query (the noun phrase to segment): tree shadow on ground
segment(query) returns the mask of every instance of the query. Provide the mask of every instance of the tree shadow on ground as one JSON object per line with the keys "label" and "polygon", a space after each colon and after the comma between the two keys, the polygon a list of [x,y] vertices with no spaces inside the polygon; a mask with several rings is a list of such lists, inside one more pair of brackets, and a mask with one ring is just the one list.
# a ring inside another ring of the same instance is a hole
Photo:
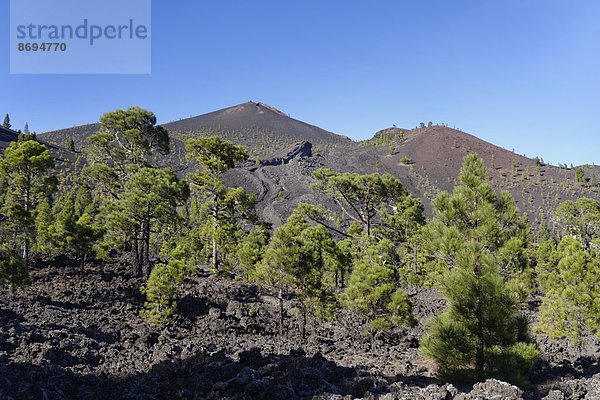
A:
{"label": "tree shadow on ground", "polygon": [[61,367],[61,360],[39,364],[7,362],[6,357],[0,357],[0,398],[37,398],[60,399],[80,398],[191,399],[203,398],[210,399],[281,399],[285,400],[319,398],[325,399],[336,395],[360,398],[373,394],[385,394],[389,389],[389,385],[395,382],[417,386],[424,386],[436,382],[433,378],[400,376],[393,378],[374,377],[367,369],[344,367],[324,358],[319,352],[309,358],[300,348],[285,355],[277,354],[263,355],[258,348],[238,353],[235,360],[223,351],[211,352],[202,350],[184,358],[176,356],[153,365],[147,372],[122,375],[122,377],[75,373],[76,368]]}
{"label": "tree shadow on ground", "polygon": [[562,391],[568,398],[579,398],[577,393],[573,392],[582,384],[571,384],[573,380],[592,378],[595,375],[600,373],[600,366],[597,358],[586,356],[578,358],[574,363],[566,359],[559,363],[550,363],[546,361],[541,361],[531,375],[531,380],[532,388],[536,390],[527,399],[536,400],[542,399],[547,395],[549,391],[554,389]]}

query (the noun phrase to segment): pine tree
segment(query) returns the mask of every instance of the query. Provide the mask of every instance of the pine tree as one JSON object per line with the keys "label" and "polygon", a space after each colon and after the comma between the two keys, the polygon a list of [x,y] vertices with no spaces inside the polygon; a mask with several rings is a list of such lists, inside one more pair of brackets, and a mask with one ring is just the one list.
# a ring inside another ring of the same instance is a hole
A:
{"label": "pine tree", "polygon": [[374,337],[375,333],[390,326],[406,323],[410,325],[414,323],[414,319],[412,315],[412,306],[406,294],[396,285],[398,278],[395,266],[399,260],[395,247],[392,242],[386,239],[377,242],[367,239],[364,246],[366,250],[361,252],[363,256],[355,263],[349,279],[349,283],[342,296],[343,301],[348,308],[356,311],[368,317],[370,322],[370,330]]}
{"label": "pine tree", "polygon": [[565,233],[575,236],[583,245],[586,250],[589,251],[593,242],[600,236],[600,201],[588,198],[582,197],[574,202],[569,200],[561,203],[554,214],[557,219],[563,226]]}
{"label": "pine tree", "polygon": [[45,253],[50,253],[55,247],[55,238],[56,234],[55,230],[54,217],[49,203],[47,199],[42,199],[36,209],[36,217],[35,221],[36,231],[36,239],[37,249]]}
{"label": "pine tree", "polygon": [[520,384],[525,384],[527,370],[532,367],[538,353],[534,344],[529,343],[526,320],[517,314],[523,291],[517,279],[507,280],[525,269],[527,260],[524,251],[529,239],[522,220],[511,196],[506,191],[497,196],[487,180],[487,173],[481,159],[475,154],[470,154],[465,157],[460,176],[461,185],[456,187],[452,195],[442,192],[434,201],[434,218],[424,231],[425,239],[438,271],[438,284],[449,303],[444,312],[433,319],[421,344],[423,354],[435,361],[440,366],[440,374],[447,379],[458,380],[477,380],[492,376]]}
{"label": "pine tree", "polygon": [[87,182],[81,182],[78,186],[74,203],[74,211],[77,218],[81,217],[85,213],[89,214],[91,217],[95,217],[98,213],[98,207],[93,197],[91,189]]}
{"label": "pine tree", "polygon": [[11,127],[10,121],[9,114],[7,113],[4,119],[3,124],[2,126],[7,129],[10,129]]}
{"label": "pine tree", "polygon": [[334,200],[343,211],[344,215],[360,225],[366,234],[370,236],[372,229],[383,226],[379,216],[384,212],[389,212],[397,202],[403,201],[408,195],[400,181],[389,174],[381,175],[377,173],[366,175],[361,175],[354,173],[337,173],[325,168],[321,168],[312,173],[317,182],[311,186],[313,189],[325,192]]}
{"label": "pine tree", "polygon": [[[67,193],[58,200],[55,206],[54,238],[54,242],[57,246],[66,250],[70,250],[79,260],[82,267],[84,267],[86,262],[90,256],[95,256],[96,252],[94,248],[95,244],[103,237],[104,232],[104,228],[95,223],[93,216],[88,213],[84,209],[81,214],[81,205],[77,206],[77,201],[74,193]],[[82,187],[78,193],[79,198]],[[86,209],[90,209],[89,205]]]}
{"label": "pine tree", "polygon": [[258,225],[247,234],[243,238],[239,243],[236,250],[237,262],[240,270],[239,275],[247,279],[254,275],[256,266],[263,258],[264,253],[269,242],[269,235],[267,227],[263,225]]}
{"label": "pine tree", "polygon": [[147,166],[152,164],[152,155],[156,153],[165,155],[170,152],[168,132],[162,127],[156,125],[156,117],[152,112],[136,107],[131,107],[126,110],[118,110],[106,113],[100,118],[100,130],[87,138],[91,145],[88,149],[88,158],[92,166],[88,172],[98,174],[97,179],[104,175],[102,169],[96,170],[95,165],[110,166],[114,174],[122,179],[128,176],[132,171],[133,167]]}
{"label": "pine tree", "polygon": [[[89,166],[84,171],[89,177],[96,181],[109,199],[103,206],[104,214],[111,216],[109,234],[105,245],[113,245],[130,251],[134,274],[141,275],[143,270],[149,273],[147,258],[148,227],[140,225],[129,215],[118,216],[119,207],[126,207],[124,203],[130,202],[135,195],[130,192],[128,200],[120,199],[127,190],[126,184],[141,169],[155,166],[155,155],[167,155],[170,150],[168,132],[162,127],[156,125],[156,117],[152,112],[136,107],[131,107],[126,110],[118,110],[106,113],[100,119],[100,130],[87,138],[91,145],[86,149]],[[149,174],[147,170],[141,174]],[[140,229],[147,229],[142,233]]]}
{"label": "pine tree", "polygon": [[[186,182],[179,179],[173,170],[169,168],[162,169],[150,167],[141,167],[125,182],[124,189],[117,200],[106,199],[103,205],[103,209],[107,228],[107,245],[122,247],[128,245],[133,247],[132,253],[138,258],[134,260],[134,273],[148,279],[151,272],[150,249],[152,232],[165,232],[170,225],[177,223],[178,219],[177,207],[186,202],[189,196],[189,189]],[[135,236],[130,236],[132,232],[136,232]]]}
{"label": "pine tree", "polygon": [[35,224],[32,213],[40,199],[55,189],[57,181],[56,177],[50,176],[50,172],[54,167],[54,160],[45,146],[34,141],[26,141],[24,142],[13,142],[4,150],[4,157],[0,162],[0,172],[9,180],[11,203],[6,205],[11,218],[15,226],[23,234],[23,260],[27,266],[29,259],[31,237],[34,233],[33,229]]}
{"label": "pine tree", "polygon": [[586,182],[585,177],[585,175],[583,169],[580,167],[578,167],[575,172],[575,177],[577,182],[583,184]]}
{"label": "pine tree", "polygon": [[98,226],[91,215],[85,212],[75,221],[73,232],[71,244],[70,245],[71,250],[76,254],[80,261],[81,267],[85,267],[87,260],[91,257],[96,256],[97,252],[95,246],[98,241],[102,239],[105,231],[103,227]]}
{"label": "pine tree", "polygon": [[560,243],[557,250],[558,263],[554,267],[541,272],[540,280],[544,295],[540,308],[539,325],[536,330],[547,333],[554,337],[571,337],[575,346],[581,346],[586,329],[597,336],[600,332],[600,260],[586,252],[581,243],[570,237],[564,237]]}
{"label": "pine tree", "polygon": [[9,252],[0,262],[0,285],[7,284],[12,288],[16,286],[23,286],[29,284],[30,280],[28,270],[25,264],[19,255],[14,252]]}
{"label": "pine tree", "polygon": [[179,290],[178,284],[182,282],[185,276],[191,274],[191,268],[182,261],[170,260],[167,264],[161,263],[157,264],[152,271],[146,283],[140,290],[145,295],[147,300],[141,313],[148,321],[158,324],[170,322],[172,316],[176,310],[177,304],[173,299]]}
{"label": "pine tree", "polygon": [[264,253],[264,257],[257,266],[255,273],[255,277],[268,284],[274,285],[278,290],[278,300],[280,305],[279,328],[282,336],[284,323],[283,302],[283,293],[288,289],[294,290],[300,303],[302,320],[300,326],[303,339],[308,315],[323,318],[330,316],[335,306],[334,297],[327,287],[325,276],[327,257],[336,255],[336,246],[331,236],[323,226],[311,227],[300,212],[294,212],[283,226],[276,230],[273,237]]}
{"label": "pine tree", "polygon": [[434,214],[423,232],[423,242],[433,261],[431,265],[433,272],[443,272],[456,266],[456,257],[469,242],[479,243],[484,250],[497,258],[499,270],[504,277],[514,277],[527,273],[528,262],[525,250],[530,242],[530,225],[526,218],[521,216],[510,193],[503,191],[499,194],[495,193],[487,178],[487,172],[482,160],[474,153],[465,156],[459,179],[461,184],[455,188],[452,195],[443,191],[433,200]]}
{"label": "pine tree", "polygon": [[[254,210],[256,203],[255,195],[246,193],[241,187],[235,188],[227,188],[221,178],[223,173],[234,166],[236,162],[249,159],[246,149],[241,146],[224,141],[216,137],[204,137],[188,140],[186,146],[189,152],[189,157],[194,159],[205,168],[188,175],[188,179],[197,190],[199,198],[204,200],[199,214],[205,214],[204,234],[210,241],[211,254],[210,255],[212,271],[215,272],[219,271],[222,259],[219,255],[219,248],[224,250],[229,246],[231,250],[238,244],[231,240],[239,226],[237,221],[247,221],[252,222],[256,220]],[[223,251],[220,253],[230,253]]]}
{"label": "pine tree", "polygon": [[61,196],[56,202],[53,208],[55,219],[55,233],[54,238],[55,242],[59,248],[69,248],[73,240],[76,218],[74,206],[74,196],[72,191]]}
{"label": "pine tree", "polygon": [[68,142],[67,148],[69,151],[76,152],[75,145],[73,138],[71,137]]}

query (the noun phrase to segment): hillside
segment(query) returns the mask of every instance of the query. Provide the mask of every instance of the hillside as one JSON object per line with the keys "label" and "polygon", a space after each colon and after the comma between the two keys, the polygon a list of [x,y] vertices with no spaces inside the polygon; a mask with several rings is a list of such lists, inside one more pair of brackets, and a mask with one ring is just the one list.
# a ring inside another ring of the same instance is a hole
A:
{"label": "hillside", "polygon": [[[583,196],[600,199],[600,190],[594,181],[600,174],[600,166],[581,166],[586,180],[583,184],[575,180],[575,168],[562,168],[546,164],[539,159],[532,159],[494,145],[464,132],[442,126],[425,128],[408,131],[402,139],[397,138],[389,145],[394,146],[392,154],[382,158],[382,162],[388,167],[396,170],[399,166],[417,181],[417,188],[423,199],[433,199],[438,190],[451,191],[458,178],[463,157],[467,154],[474,152],[484,159],[493,186],[498,190],[506,190],[511,193],[520,209],[529,216],[532,222],[544,220],[549,221],[549,215],[562,201],[575,199]],[[402,157],[407,157],[415,161],[408,168],[401,163]]]}
{"label": "hillside", "polygon": [[[46,138],[38,138],[38,141],[46,146],[55,160],[55,164],[60,171],[67,170],[73,167],[73,165],[78,164],[79,159],[77,154],[67,150],[66,147],[62,147],[53,141],[47,141]],[[10,129],[0,126],[0,153],[3,154],[4,150],[9,146],[11,142],[18,140],[19,133]]]}
{"label": "hillside", "polygon": [[[252,157],[265,157],[277,150],[298,141],[310,141],[315,146],[320,146],[324,148],[338,143],[348,143],[352,141],[344,136],[337,135],[317,127],[292,118],[273,107],[260,103],[248,102],[220,110],[197,116],[167,123],[162,125],[171,135],[174,157],[173,162],[179,162],[184,159],[180,155],[181,142],[191,137],[217,135],[232,142],[246,146],[249,150]],[[95,123],[43,133],[42,137],[48,142],[66,148],[69,139],[73,138],[76,149],[84,149],[87,145],[87,138],[98,130],[100,125]]]}
{"label": "hillside", "polygon": [[[583,196],[600,199],[600,192],[593,175],[600,176],[600,167],[583,166],[587,183],[575,182],[575,169],[552,166],[499,147],[464,132],[442,126],[435,126],[410,130],[393,127],[378,131],[371,140],[358,143],[310,124],[291,118],[275,108],[261,103],[248,102],[206,114],[164,124],[171,137],[171,153],[158,162],[171,166],[184,177],[191,167],[185,157],[185,140],[191,137],[215,135],[249,148],[250,161],[229,172],[226,177],[229,184],[243,187],[257,196],[262,217],[276,227],[281,225],[300,201],[335,207],[328,198],[311,191],[312,171],[320,167],[326,167],[338,172],[374,173],[390,173],[400,179],[409,192],[423,200],[427,214],[431,212],[430,200],[441,190],[451,191],[458,177],[463,157],[470,152],[475,152],[484,159],[493,185],[499,190],[508,190],[514,197],[519,207],[536,226],[543,221],[551,225],[550,213],[563,201]],[[99,123],[80,126],[41,134],[42,141],[63,149],[72,137],[79,152],[87,146],[87,137],[99,129]],[[404,158],[410,159],[412,163],[403,163]]]}
{"label": "hillside", "polygon": [[4,149],[8,146],[10,142],[17,140],[18,134],[17,132],[0,126],[0,149]]}
{"label": "hillside", "polygon": [[188,136],[207,135],[218,135],[237,144],[242,144],[258,155],[266,156],[274,146],[278,148],[300,141],[309,141],[315,146],[323,146],[352,142],[347,137],[334,134],[318,127],[292,118],[273,107],[260,103],[248,102],[231,107],[195,117],[172,122],[163,125],[171,134]]}
{"label": "hillside", "polygon": [[[359,143],[339,144],[317,151],[305,152],[283,162],[260,166],[241,166],[228,173],[229,182],[243,186],[263,200],[259,206],[263,212],[263,218],[277,226],[290,214],[299,201],[321,204],[337,209],[327,198],[310,190],[312,171],[320,167],[325,167],[337,172],[368,173],[390,173],[399,179],[410,193],[422,199],[427,215],[431,214],[431,201],[440,190],[451,191],[457,182],[464,155],[474,152],[484,159],[493,186],[498,190],[506,190],[511,193],[521,211],[528,216],[536,228],[543,224],[549,229],[553,228],[551,214],[562,201],[576,199],[583,196],[600,200],[600,191],[592,176],[600,177],[600,168],[595,166],[582,166],[586,182],[581,184],[575,180],[575,168],[560,168],[512,152],[457,130],[441,126],[413,130],[394,130],[392,135],[375,136],[375,140]],[[288,152],[293,153],[294,145],[287,147]],[[410,159],[413,163],[405,163],[404,158]]]}

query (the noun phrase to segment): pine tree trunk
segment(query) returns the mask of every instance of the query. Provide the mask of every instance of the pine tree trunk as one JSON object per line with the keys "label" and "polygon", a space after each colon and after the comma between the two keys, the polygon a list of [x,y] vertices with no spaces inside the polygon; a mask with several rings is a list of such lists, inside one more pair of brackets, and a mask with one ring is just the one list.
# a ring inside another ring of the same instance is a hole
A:
{"label": "pine tree trunk", "polygon": [[483,331],[481,326],[481,322],[478,322],[478,340],[476,358],[476,371],[479,377],[483,377],[484,367],[484,350],[483,335]]}
{"label": "pine tree trunk", "polygon": [[149,257],[149,252],[150,230],[150,225],[147,220],[142,226],[141,261],[144,277],[146,279],[148,279],[150,275],[151,269]]}
{"label": "pine tree trunk", "polygon": [[476,371],[478,376],[483,377],[485,359],[484,361],[484,343],[483,322],[482,320],[480,298],[479,295],[476,300],[477,308],[477,337],[476,360]]}
{"label": "pine tree trunk", "polygon": [[340,286],[338,280],[339,269],[338,271],[336,268],[335,273],[335,287],[339,287]]}
{"label": "pine tree trunk", "polygon": [[[29,261],[30,247],[29,228],[25,226],[25,238],[24,243],[23,258],[25,266],[28,267]],[[29,212],[30,204],[29,193],[27,190],[25,200],[25,211],[27,215]]]}
{"label": "pine tree trunk", "polygon": [[213,219],[213,223],[212,244],[212,272],[214,273],[218,272],[218,267],[219,267],[218,263],[217,252],[217,245],[216,241],[215,234],[217,227],[217,212],[214,208],[212,212]]}
{"label": "pine tree trunk", "polygon": [[[484,358],[484,339],[482,307],[481,300],[481,294],[482,293],[478,293],[476,297],[476,307],[477,329],[477,337],[476,360],[476,372],[478,377],[482,377],[484,372],[485,359]],[[477,290],[480,292],[479,272],[479,267],[480,266],[476,265],[474,271],[477,281]]]}
{"label": "pine tree trunk", "polygon": [[279,318],[279,333],[281,339],[283,336],[283,328],[284,316],[283,297],[282,290],[280,287],[278,296],[279,302],[279,309],[280,313]]}
{"label": "pine tree trunk", "polygon": [[141,274],[140,267],[140,263],[137,238],[134,232],[134,236],[131,240],[131,252],[130,256],[133,267],[134,276],[139,277]]}
{"label": "pine tree trunk", "polygon": [[214,273],[218,272],[217,251],[216,239],[215,239],[213,235],[212,242],[212,272]]}
{"label": "pine tree trunk", "polygon": [[307,316],[307,311],[305,306],[303,304],[302,309],[302,318],[301,335],[302,341],[303,343],[306,336],[306,332]]}
{"label": "pine tree trunk", "polygon": [[414,248],[414,272],[416,275],[418,271],[417,264],[417,247],[415,243]]}
{"label": "pine tree trunk", "polygon": [[23,258],[25,266],[28,267],[29,261],[30,246],[29,239],[29,234],[27,229],[26,228],[24,247],[23,254]]}
{"label": "pine tree trunk", "polygon": [[278,296],[279,304],[279,338],[278,353],[281,353],[281,349],[283,340],[283,326],[284,318],[283,295],[282,290],[280,287]]}

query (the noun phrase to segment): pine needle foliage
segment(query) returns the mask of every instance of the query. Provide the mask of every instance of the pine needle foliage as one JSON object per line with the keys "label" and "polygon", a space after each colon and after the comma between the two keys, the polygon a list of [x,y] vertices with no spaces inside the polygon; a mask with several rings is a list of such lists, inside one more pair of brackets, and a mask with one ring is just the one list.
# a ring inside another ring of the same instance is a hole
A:
{"label": "pine needle foliage", "polygon": [[564,237],[560,243],[557,250],[559,260],[555,269],[542,272],[540,282],[545,294],[540,307],[539,324],[535,330],[546,333],[553,337],[572,337],[573,344],[578,347],[583,344],[586,331],[596,334],[600,333],[600,260],[586,252],[582,244],[571,237]]}
{"label": "pine needle foliage", "polygon": [[174,298],[179,291],[178,285],[182,282],[185,276],[191,273],[191,268],[187,266],[184,262],[176,260],[170,260],[167,264],[161,263],[155,265],[145,286],[140,288],[141,292],[145,295],[147,300],[141,313],[149,322],[157,324],[166,323],[170,322],[172,315],[176,312],[177,304]]}
{"label": "pine needle foliage", "polygon": [[529,341],[527,321],[517,312],[523,297],[523,289],[518,279],[511,279],[514,274],[527,266],[524,250],[528,243],[527,231],[511,196],[506,191],[497,196],[487,181],[487,172],[481,159],[475,154],[470,154],[465,157],[460,176],[461,185],[456,187],[453,194],[442,193],[434,201],[434,219],[424,231],[429,239],[431,255],[437,260],[438,286],[448,301],[448,305],[444,312],[434,318],[420,346],[423,354],[437,363],[441,378],[453,381],[474,381],[494,377],[520,385],[527,385],[527,372],[534,365],[538,352],[534,344]]}

